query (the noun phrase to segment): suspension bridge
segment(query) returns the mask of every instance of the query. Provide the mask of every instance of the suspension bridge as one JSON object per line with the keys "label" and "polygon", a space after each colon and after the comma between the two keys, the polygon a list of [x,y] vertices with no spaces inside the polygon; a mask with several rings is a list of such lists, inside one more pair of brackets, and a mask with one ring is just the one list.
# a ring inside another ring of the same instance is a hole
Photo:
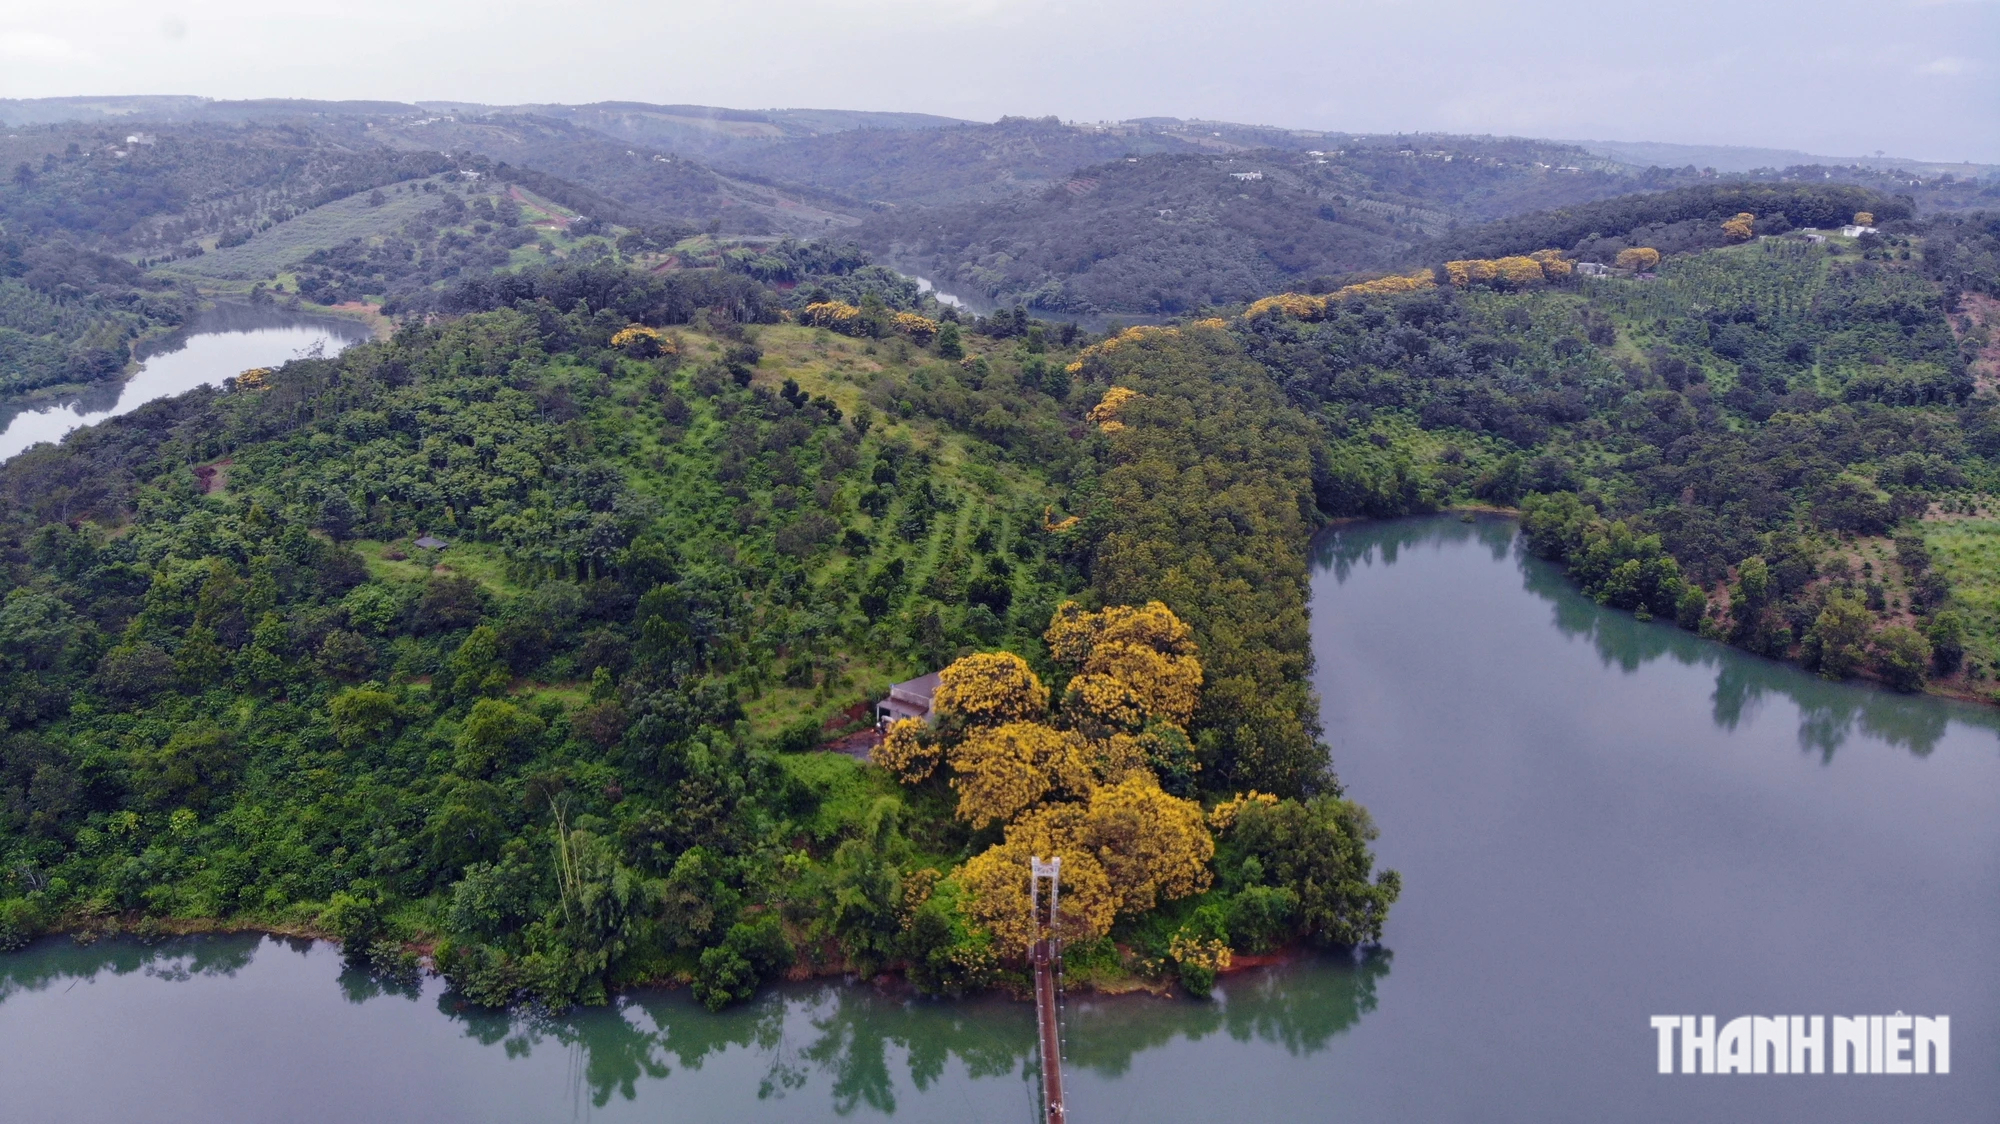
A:
{"label": "suspension bridge", "polygon": [[[1039,1051],[1041,1058],[1042,1094],[1044,1124],[1067,1124],[1061,1068],[1062,1048],[1060,1019],[1061,947],[1057,927],[1061,857],[1044,860],[1036,856],[1030,859],[1031,888],[1030,908],[1036,936],[1029,949],[1036,1006]],[[1046,913],[1041,906],[1046,885]]]}

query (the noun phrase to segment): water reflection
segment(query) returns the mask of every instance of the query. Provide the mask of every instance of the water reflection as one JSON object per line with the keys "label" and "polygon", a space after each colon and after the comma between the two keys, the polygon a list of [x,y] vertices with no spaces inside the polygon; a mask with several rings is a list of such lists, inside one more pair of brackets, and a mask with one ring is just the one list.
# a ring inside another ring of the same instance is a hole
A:
{"label": "water reflection", "polygon": [[[406,984],[342,967],[338,958],[310,942],[236,936],[176,939],[150,946],[116,937],[85,946],[54,938],[0,959],[0,1020],[9,1001],[25,992],[60,991],[103,978],[139,976],[192,988],[230,978],[261,987],[299,955],[325,969],[330,986],[316,991],[330,1004],[403,1006],[457,1026],[460,1038],[486,1048],[484,1065],[504,1066],[555,1051],[563,1056],[576,1092],[594,1108],[641,1099],[652,1088],[738,1052],[755,1059],[756,1077],[737,1092],[740,1101],[823,1095],[835,1114],[892,1113],[943,1088],[948,1074],[1020,1085],[1024,1108],[1032,1102],[1035,1066],[1031,1005],[997,996],[944,1003],[850,983],[818,982],[770,989],[750,1003],[715,1014],[699,1007],[683,991],[647,990],[626,995],[611,1007],[553,1016],[537,1012],[497,1012],[467,1005],[434,980]],[[1180,1042],[1195,1043],[1222,1033],[1235,1041],[1268,1043],[1297,1058],[1321,1051],[1377,1007],[1376,986],[1389,972],[1390,953],[1377,950],[1358,956],[1331,956],[1247,971],[1224,979],[1212,1003],[1142,996],[1073,998],[1066,1020],[1070,1068],[1112,1080],[1128,1073],[1136,1056]]]}
{"label": "water reflection", "polygon": [[127,413],[154,399],[178,395],[205,385],[217,385],[251,367],[278,365],[293,358],[314,354],[334,354],[368,336],[367,329],[352,320],[224,304],[204,313],[179,333],[139,348],[140,369],[127,379],[97,384],[75,393],[53,397],[33,394],[0,401],[0,461],[39,443],[60,441],[69,431]]}
{"label": "water reflection", "polygon": [[1632,675],[1648,664],[1665,658],[1684,666],[1715,669],[1712,719],[1719,728],[1734,731],[1770,698],[1788,699],[1799,711],[1798,745],[1830,764],[1837,750],[1859,732],[1920,756],[1930,755],[1954,721],[2000,735],[2000,714],[1988,707],[1925,696],[1902,695],[1862,683],[1831,683],[1794,666],[1755,656],[1701,638],[1664,621],[1641,622],[1628,612],[1606,608],[1581,595],[1557,566],[1527,554],[1512,519],[1484,515],[1470,522],[1438,518],[1406,519],[1337,529],[1315,542],[1315,560],[1344,585],[1358,567],[1394,564],[1402,551],[1418,547],[1437,548],[1476,543],[1499,561],[1512,555],[1521,568],[1524,588],[1550,605],[1552,623],[1566,636],[1589,640],[1604,665]]}
{"label": "water reflection", "polygon": [[195,938],[148,946],[132,940],[110,939],[82,947],[69,940],[47,940],[20,954],[0,956],[0,1005],[24,992],[46,991],[57,983],[91,982],[102,976],[120,977],[138,973],[165,981],[184,982],[201,977],[231,977],[253,961],[258,939],[237,937],[221,939]]}

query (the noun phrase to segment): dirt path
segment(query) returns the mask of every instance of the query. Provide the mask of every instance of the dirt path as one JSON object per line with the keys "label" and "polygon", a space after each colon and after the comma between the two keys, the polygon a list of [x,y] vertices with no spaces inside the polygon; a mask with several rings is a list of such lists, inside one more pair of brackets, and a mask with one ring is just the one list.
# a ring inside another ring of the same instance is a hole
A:
{"label": "dirt path", "polygon": [[1975,392],[1985,392],[2000,389],[2000,300],[1985,294],[1966,292],[1960,296],[1958,311],[1961,315],[1950,317],[1954,330],[1961,338],[1968,333],[1958,330],[1960,318],[1969,321],[1972,330],[1985,329],[1988,341],[1969,368],[1975,382]]}
{"label": "dirt path", "polygon": [[559,213],[551,207],[535,201],[527,196],[519,186],[510,186],[508,192],[511,199],[525,207],[530,207],[543,214],[549,224],[566,232],[573,221],[570,217]]}

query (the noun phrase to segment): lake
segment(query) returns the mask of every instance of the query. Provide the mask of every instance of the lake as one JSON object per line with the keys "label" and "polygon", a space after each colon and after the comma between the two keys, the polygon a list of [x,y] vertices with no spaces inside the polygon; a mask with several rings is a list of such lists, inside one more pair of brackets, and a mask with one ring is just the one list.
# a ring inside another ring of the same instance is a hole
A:
{"label": "lake", "polygon": [[329,356],[370,337],[368,329],[356,321],[270,309],[222,305],[203,313],[185,330],[140,352],[140,368],[129,377],[57,399],[29,396],[0,401],[0,462],[40,442],[58,442],[71,430],[129,412],[152,400],[178,395],[204,385],[215,385],[250,368],[275,366],[318,350]]}
{"label": "lake", "polygon": [[[1065,1018],[1070,1115],[1077,1124],[1225,1119],[1233,1122],[1964,1121],[1991,1119],[2000,1089],[2000,715],[1983,708],[1830,683],[1593,605],[1519,549],[1511,522],[1441,518],[1340,527],[1315,543],[1312,625],[1325,718],[1342,780],[1382,826],[1379,855],[1405,877],[1382,949],[1227,976],[1215,1001],[1071,998]],[[434,980],[398,991],[344,971],[331,947],[252,936],[161,943],[44,941],[0,960],[0,1093],[11,1117],[44,1121],[826,1120],[1032,1121],[1031,1008],[1006,1001],[925,1002],[870,987],[825,983],[771,989],[746,1007],[711,1016],[680,992],[650,991],[561,1019],[463,1009]],[[1897,1011],[1952,1016],[1950,1076],[1659,1076],[1653,1014],[1886,1014]]]}

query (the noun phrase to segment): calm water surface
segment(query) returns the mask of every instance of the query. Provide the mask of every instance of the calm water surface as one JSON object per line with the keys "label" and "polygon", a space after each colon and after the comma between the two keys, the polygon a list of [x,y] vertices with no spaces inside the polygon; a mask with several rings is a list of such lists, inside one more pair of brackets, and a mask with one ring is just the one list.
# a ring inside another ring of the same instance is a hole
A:
{"label": "calm water surface", "polygon": [[[1325,714],[1344,781],[1383,827],[1379,853],[1406,876],[1382,951],[1230,976],[1215,1004],[1143,999],[1072,1002],[1066,1018],[1073,1121],[1116,1122],[1993,1121],[2000,1094],[2000,718],[1990,711],[1830,684],[1593,606],[1517,551],[1510,523],[1422,520],[1341,529],[1318,543],[1313,628]],[[253,938],[216,938],[154,946],[49,940],[0,961],[0,1116],[47,1121],[825,1120],[1032,1121],[1030,1009],[995,1000],[937,1004],[831,983],[770,991],[743,1009],[710,1016],[678,993],[647,993],[561,1020],[462,1011],[435,982],[401,993],[344,973],[330,948]],[[1659,1077],[1650,1014],[1886,1013],[1900,1010],[1953,1016],[1953,1074],[1943,1077]]]}
{"label": "calm water surface", "polygon": [[275,310],[224,306],[202,315],[181,337],[170,340],[142,360],[139,370],[123,381],[100,385],[74,396],[52,402],[45,398],[0,399],[0,462],[40,442],[58,442],[71,430],[130,412],[155,399],[175,396],[205,385],[217,385],[249,368],[275,366],[318,350],[329,356],[369,336],[366,328],[356,323],[329,317],[312,317]]}

